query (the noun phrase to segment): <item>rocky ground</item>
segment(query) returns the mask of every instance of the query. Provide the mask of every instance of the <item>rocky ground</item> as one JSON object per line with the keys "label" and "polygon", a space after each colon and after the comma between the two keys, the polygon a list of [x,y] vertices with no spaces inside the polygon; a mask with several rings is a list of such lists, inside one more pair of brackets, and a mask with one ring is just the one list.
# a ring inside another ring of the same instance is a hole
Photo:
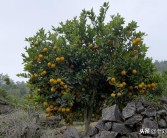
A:
{"label": "rocky ground", "polygon": [[[117,105],[114,105],[110,107],[103,109],[101,119],[91,127],[88,136],[83,138],[153,138],[151,137],[160,138],[166,138],[167,130],[167,113],[166,106],[158,106],[150,103],[142,99],[141,100],[130,102],[125,106],[121,112]],[[7,102],[0,100],[0,138],[16,138],[14,137],[21,138],[81,138],[81,134],[83,134],[84,127],[82,126],[73,127],[73,126],[68,127],[64,126],[60,127],[59,124],[62,118],[56,117],[45,118],[35,113],[27,112],[20,110],[13,110],[11,106]],[[161,103],[167,104],[167,98],[161,98]]]}

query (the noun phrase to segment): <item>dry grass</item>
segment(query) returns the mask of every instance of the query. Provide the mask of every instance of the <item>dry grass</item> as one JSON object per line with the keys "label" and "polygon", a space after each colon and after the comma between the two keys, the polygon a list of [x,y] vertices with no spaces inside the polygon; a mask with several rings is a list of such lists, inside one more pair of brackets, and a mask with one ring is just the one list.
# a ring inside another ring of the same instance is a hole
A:
{"label": "dry grass", "polygon": [[22,133],[23,133],[23,129],[30,124],[31,121],[32,123],[33,117],[33,116],[22,110],[18,110],[14,112],[9,114],[0,115],[0,137],[9,138],[21,137]]}

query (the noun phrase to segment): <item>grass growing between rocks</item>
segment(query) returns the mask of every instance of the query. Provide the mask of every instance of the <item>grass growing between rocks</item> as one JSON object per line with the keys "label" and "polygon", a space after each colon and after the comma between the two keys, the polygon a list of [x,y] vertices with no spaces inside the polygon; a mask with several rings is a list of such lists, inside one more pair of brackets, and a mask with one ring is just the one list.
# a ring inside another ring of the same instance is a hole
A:
{"label": "grass growing between rocks", "polygon": [[18,137],[22,135],[23,128],[27,125],[29,125],[30,122],[32,122],[32,116],[31,116],[26,112],[22,110],[20,110],[13,112],[13,113],[1,115],[0,118],[0,131],[1,137],[10,138],[14,137]]}

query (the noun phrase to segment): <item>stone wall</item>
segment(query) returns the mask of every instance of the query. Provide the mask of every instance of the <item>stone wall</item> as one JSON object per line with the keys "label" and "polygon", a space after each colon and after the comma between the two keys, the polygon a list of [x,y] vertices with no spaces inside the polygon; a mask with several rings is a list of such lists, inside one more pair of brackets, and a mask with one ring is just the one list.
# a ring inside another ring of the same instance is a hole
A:
{"label": "stone wall", "polygon": [[108,108],[103,109],[102,112],[102,119],[98,121],[97,125],[93,128],[91,128],[89,134],[88,138],[149,138],[153,137],[160,138],[166,133],[167,135],[166,129],[167,131],[167,112],[166,110],[162,108],[158,108],[157,106],[150,103],[144,100],[139,100],[137,101],[128,103],[124,109],[123,107],[122,113],[116,104]]}

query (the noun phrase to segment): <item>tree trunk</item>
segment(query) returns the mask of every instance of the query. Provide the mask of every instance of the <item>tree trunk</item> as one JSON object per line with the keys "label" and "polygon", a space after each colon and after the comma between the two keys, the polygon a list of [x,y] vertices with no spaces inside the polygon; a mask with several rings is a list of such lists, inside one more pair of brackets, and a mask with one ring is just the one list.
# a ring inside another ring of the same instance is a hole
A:
{"label": "tree trunk", "polygon": [[89,106],[85,109],[84,113],[84,117],[85,129],[85,136],[89,135],[88,134],[88,133],[90,126],[91,119],[93,111],[93,106],[95,101],[93,100],[95,100],[96,90],[97,89],[93,89],[93,93],[91,97]]}

